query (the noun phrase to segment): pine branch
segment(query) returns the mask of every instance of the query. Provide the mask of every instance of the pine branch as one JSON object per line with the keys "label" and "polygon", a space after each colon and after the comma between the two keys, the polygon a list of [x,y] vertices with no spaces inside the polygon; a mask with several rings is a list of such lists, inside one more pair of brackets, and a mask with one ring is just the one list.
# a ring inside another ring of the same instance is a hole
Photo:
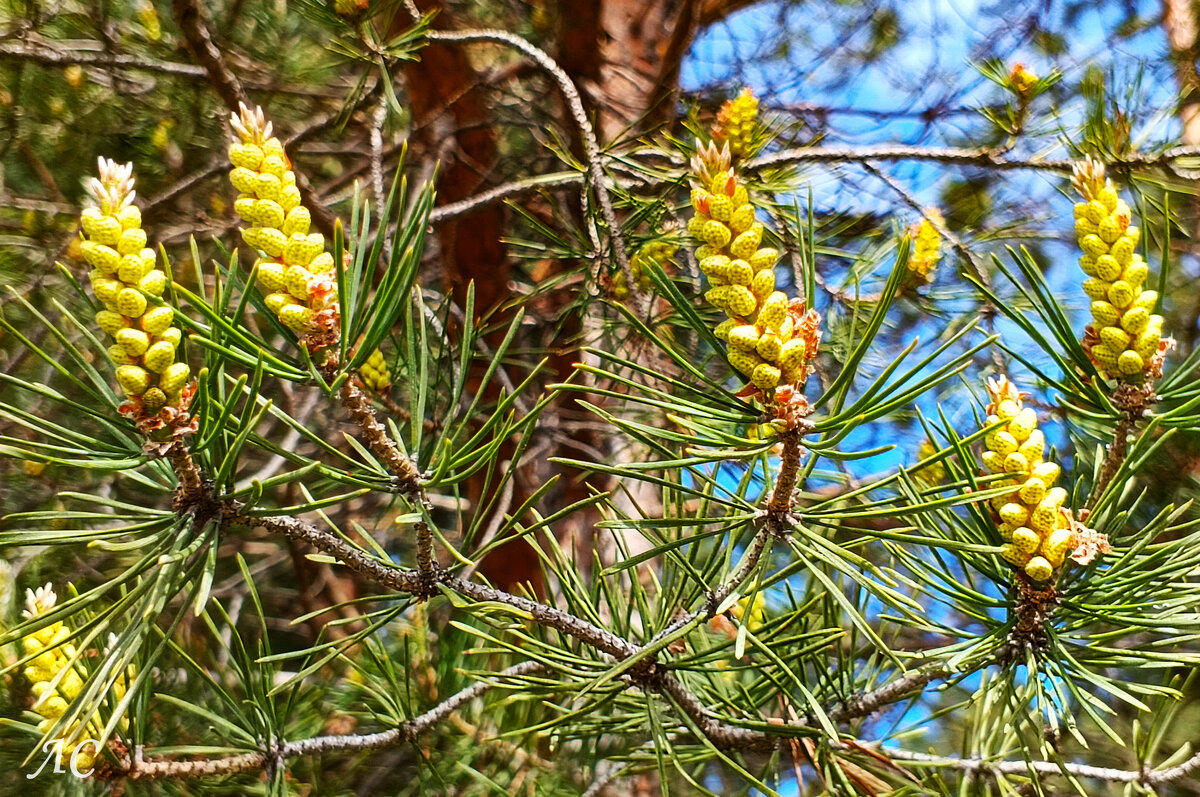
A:
{"label": "pine branch", "polygon": [[[177,181],[173,185],[146,201],[142,210],[147,213],[197,186],[205,180],[228,171],[229,163],[227,155],[223,153],[209,164]],[[335,125],[341,117],[341,112],[335,111],[320,117],[282,139],[286,147],[291,149]],[[377,82],[372,88],[362,93],[350,110],[357,111],[376,98],[381,90],[381,83]],[[260,88],[248,82],[252,88]]]}
{"label": "pine branch", "polygon": [[[389,730],[367,735],[326,735],[283,744],[271,750],[247,753],[221,758],[185,761],[143,761],[144,751],[140,750],[135,758],[125,757],[118,768],[106,777],[123,777],[133,780],[159,780],[169,778],[185,779],[259,771],[281,763],[289,758],[341,752],[353,752],[378,749],[406,743],[431,730],[458,709],[497,686],[497,682],[480,681],[462,690],[428,711]],[[525,662],[496,673],[496,678],[501,679],[541,672],[544,668],[539,662]]]}
{"label": "pine branch", "polygon": [[355,573],[381,586],[401,592],[420,594],[423,590],[417,573],[377,560],[334,533],[292,517],[256,517],[242,514],[239,506],[226,504],[226,512],[223,516],[223,526],[241,526],[282,536],[295,541],[307,543],[318,550],[336,558]]}
{"label": "pine branch", "polygon": [[[337,558],[360,575],[385,587],[427,598],[440,586],[476,601],[502,603],[527,614],[532,621],[559,631],[621,661],[644,653],[672,631],[703,614],[698,610],[671,624],[643,647],[560,609],[435,569],[432,583],[422,572],[410,571],[373,559],[339,536],[292,518],[255,518],[229,512],[226,522],[260,529],[308,543]],[[689,689],[650,655],[627,675],[628,683],[669,696],[711,742],[721,748],[766,751],[773,749],[788,738],[813,736],[815,732],[811,725],[782,723],[772,729],[770,734],[727,723],[713,716]],[[877,689],[855,697],[829,712],[834,721],[847,721],[865,717],[950,672],[941,665],[932,665],[906,674]],[[743,564],[731,579],[710,594],[704,612],[711,614],[749,575],[765,551],[771,536],[765,528],[756,537]]]}
{"label": "pine branch", "polygon": [[202,9],[192,0],[173,0],[172,9],[177,24],[189,50],[203,68],[211,84],[228,107],[234,110],[241,104],[250,104],[241,82],[225,63],[220,50],[213,41],[206,25]]}
{"label": "pine branch", "polygon": [[[104,69],[159,74],[208,83],[208,73],[204,67],[198,65],[152,58],[147,56],[116,53],[107,50],[102,42],[87,40],[71,39],[68,47],[60,47],[58,42],[43,40],[35,42],[27,40],[7,41],[0,43],[0,61],[32,63],[44,66],[63,67],[74,65]],[[274,81],[242,76],[239,81],[246,88],[274,93],[335,99],[342,95],[328,89],[284,84]],[[337,86],[349,90],[352,86]]]}
{"label": "pine branch", "polygon": [[952,671],[939,662],[912,670],[876,689],[853,696],[840,705],[827,712],[830,719],[836,722],[864,718],[885,707],[890,705],[923,688],[931,682],[947,677]]}
{"label": "pine branch", "polygon": [[[420,474],[415,464],[404,454],[390,437],[386,428],[377,418],[374,408],[367,397],[351,379],[343,380],[339,393],[340,402],[350,413],[354,421],[363,433],[364,440],[370,449],[392,473],[397,490],[404,495],[419,501],[424,497]],[[331,358],[324,367],[324,377],[331,381],[336,377],[338,364]]]}
{"label": "pine branch", "polygon": [[992,775],[1002,774],[1027,775],[1031,771],[1045,776],[1061,775],[1065,772],[1073,776],[1111,782],[1137,783],[1149,787],[1182,779],[1200,768],[1200,752],[1176,766],[1159,769],[1125,770],[1066,762],[1060,763],[1052,761],[991,761],[976,758],[968,759],[950,758],[890,748],[876,747],[881,753],[897,761],[905,761],[915,766],[955,769],[965,772]]}
{"label": "pine branch", "polygon": [[[102,52],[100,42],[76,43],[69,49],[58,49],[47,44],[37,45],[22,41],[11,41],[0,44],[0,60],[28,62],[49,66],[66,66],[74,64],[85,66],[95,66],[113,69],[128,69],[202,80],[208,79],[205,70],[199,66],[144,57]],[[90,51],[93,44],[96,51]]]}
{"label": "pine branch", "polygon": [[1153,388],[1149,382],[1143,385],[1137,386],[1122,383],[1115,388],[1112,395],[1113,405],[1123,414],[1114,427],[1112,443],[1108,445],[1104,462],[1086,503],[1087,508],[1092,508],[1103,493],[1123,463],[1128,450],[1129,437],[1148,413],[1150,406],[1158,399]]}
{"label": "pine branch", "polygon": [[[579,130],[587,163],[589,179],[603,218],[608,228],[614,256],[637,306],[644,307],[646,299],[638,288],[634,279],[624,239],[606,183],[602,152],[594,129],[588,117],[578,90],[569,76],[547,53],[519,36],[505,31],[493,29],[456,31],[429,31],[430,40],[468,42],[490,42],[508,45],[530,58],[554,79],[567,102],[573,119]],[[599,237],[592,224],[587,227],[592,238],[593,258],[598,260],[601,253]]]}
{"label": "pine branch", "polygon": [[[778,475],[768,503],[768,512],[776,516],[783,515],[789,512],[793,505],[793,493],[796,487],[803,451],[801,430],[791,430],[782,436],[782,448],[779,475]],[[775,534],[782,534],[787,525],[778,518],[774,518]]]}
{"label": "pine branch", "polygon": [[683,628],[702,616],[706,616],[710,619],[715,617],[719,608],[745,581],[767,551],[772,535],[767,528],[763,528],[756,535],[751,543],[741,566],[725,583],[708,593],[703,608],[685,614],[674,621],[653,637],[647,645],[653,645]]}
{"label": "pine branch", "polygon": [[560,186],[576,185],[583,181],[583,177],[577,172],[559,172],[527,178],[497,186],[470,197],[435,208],[430,214],[430,222],[434,223],[450,220],[470,213],[482,206],[492,203],[534,194],[545,188]]}
{"label": "pine branch", "polygon": [[[806,147],[789,149],[755,158],[745,165],[750,169],[772,168],[806,162],[827,163],[858,163],[876,161],[929,161],[950,164],[972,166],[1001,170],[1037,170],[1070,173],[1077,161],[1070,158],[1021,158],[1004,155],[1001,150],[986,148],[961,148],[890,145],[853,147]],[[1192,172],[1177,166],[1175,162],[1181,159],[1200,157],[1200,147],[1180,146],[1155,154],[1132,153],[1105,163],[1113,169],[1119,171],[1135,168],[1160,167],[1179,177],[1188,177]]]}

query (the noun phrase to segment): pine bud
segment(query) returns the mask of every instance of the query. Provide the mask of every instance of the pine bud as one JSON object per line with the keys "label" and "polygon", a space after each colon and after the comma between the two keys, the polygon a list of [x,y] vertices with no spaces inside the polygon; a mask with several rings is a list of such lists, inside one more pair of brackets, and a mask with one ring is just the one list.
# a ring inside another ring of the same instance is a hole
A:
{"label": "pine bud", "polygon": [[732,284],[749,287],[754,277],[754,273],[751,267],[747,261],[740,259],[730,261],[727,271],[726,279]]}
{"label": "pine bud", "polygon": [[1100,342],[1105,346],[1117,352],[1123,351],[1129,345],[1130,339],[1130,334],[1118,327],[1109,326],[1101,328],[1099,335]]}
{"label": "pine bud", "polygon": [[288,213],[286,219],[283,224],[282,230],[285,234],[290,236],[294,234],[307,234],[311,223],[311,216],[309,210],[304,207],[297,207]]}
{"label": "pine bud", "polygon": [[1070,528],[1057,528],[1048,535],[1042,546],[1042,554],[1053,567],[1061,566],[1067,552],[1072,548],[1075,535]]}
{"label": "pine bud", "polygon": [[[770,331],[765,331],[758,340],[755,348],[760,357],[769,362],[777,362],[785,366],[782,355],[784,345],[779,336]],[[803,347],[802,341],[789,341],[789,344],[794,343],[798,343]]]}
{"label": "pine bud", "polygon": [[157,297],[162,295],[165,291],[167,284],[167,279],[165,273],[159,270],[154,270],[144,276],[137,284],[137,289],[146,294]]}
{"label": "pine bud", "polygon": [[750,259],[751,266],[757,272],[773,268],[778,259],[779,255],[778,250],[768,247],[764,247],[757,250]]}
{"label": "pine bud", "polygon": [[150,386],[150,374],[143,368],[137,365],[120,365],[117,370],[117,380],[125,394],[130,397],[140,396]]}
{"label": "pine bud", "polygon": [[142,394],[141,399],[143,407],[150,413],[156,413],[169,403],[170,400],[166,393],[159,387],[150,387]]}
{"label": "pine bud", "polygon": [[122,288],[116,296],[116,306],[121,315],[132,318],[138,318],[145,312],[147,305],[147,300],[141,291],[136,288]]}
{"label": "pine bud", "polygon": [[166,341],[158,341],[146,349],[143,358],[144,366],[153,373],[162,373],[174,362],[175,352],[175,346]]}
{"label": "pine bud", "polygon": [[95,319],[98,326],[105,332],[111,336],[114,336],[126,326],[124,317],[118,313],[106,310],[101,310],[96,314]]}
{"label": "pine bud", "polygon": [[781,371],[778,367],[765,363],[761,363],[755,368],[751,376],[751,380],[754,385],[762,390],[769,390],[773,389],[779,385],[781,375]]}
{"label": "pine bud", "polygon": [[1012,533],[1011,543],[1014,548],[1023,554],[1030,555],[1036,552],[1041,543],[1041,539],[1034,531],[1027,527],[1021,526]]}
{"label": "pine bud", "polygon": [[1134,307],[1127,311],[1120,319],[1120,326],[1126,331],[1134,335],[1139,334],[1147,328],[1150,320],[1150,315],[1144,308],[1138,307]]}
{"label": "pine bud", "polygon": [[130,357],[139,357],[145,353],[149,345],[149,336],[143,331],[139,329],[130,328],[126,328],[118,331],[115,337],[117,344],[121,346]]}
{"label": "pine bud", "polygon": [[190,368],[186,363],[176,362],[166,368],[162,373],[159,380],[159,386],[169,397],[177,394],[185,386],[190,374]]}
{"label": "pine bud", "polygon": [[729,290],[727,304],[732,315],[744,317],[752,315],[757,307],[757,302],[753,294],[748,288],[742,285],[732,285]]}
{"label": "pine bud", "polygon": [[98,176],[86,182],[90,203],[80,214],[85,239],[80,248],[81,254],[95,267],[89,278],[96,296],[106,307],[96,315],[97,325],[115,340],[108,350],[109,357],[117,367],[117,380],[123,390],[133,401],[122,408],[122,412],[155,413],[170,401],[181,401],[179,390],[164,391],[154,385],[154,375],[171,366],[180,333],[171,326],[175,311],[165,306],[149,307],[147,296],[159,296],[166,290],[166,274],[157,267],[157,257],[141,227],[141,215],[134,203],[132,167],[100,159]]}
{"label": "pine bud", "polygon": [[1048,580],[1053,573],[1053,569],[1049,562],[1041,555],[1032,557],[1024,567],[1025,572],[1034,582],[1043,582]]}
{"label": "pine bud", "polygon": [[[1020,526],[1025,523],[1029,516],[1029,509],[1022,504],[1014,502],[1010,502],[1001,507],[999,514],[1001,521],[1005,524],[1011,526]],[[1036,542],[1034,548],[1029,550],[1036,549]]]}
{"label": "pine bud", "polygon": [[994,430],[985,437],[985,444],[989,450],[994,452],[1004,457],[1018,449],[1019,444],[1014,435],[1005,428],[999,428]]}
{"label": "pine bud", "polygon": [[[146,245],[147,241],[147,236],[145,232],[139,228],[134,227],[126,229],[121,233],[117,246],[118,253],[122,255],[130,255],[139,254]],[[119,220],[109,218],[120,228]]]}
{"label": "pine bud", "polygon": [[733,257],[748,260],[752,258],[757,251],[763,235],[763,224],[755,222],[748,230],[738,235],[730,246],[730,251]]}
{"label": "pine bud", "polygon": [[768,269],[760,271],[754,275],[750,285],[751,291],[759,302],[765,301],[771,294],[775,292],[776,280],[773,269]]}
{"label": "pine bud", "polygon": [[391,383],[391,376],[386,362],[380,350],[376,347],[361,368],[360,376],[364,384],[373,391],[381,394],[386,392]]}
{"label": "pine bud", "polygon": [[98,243],[93,239],[85,241],[81,244],[81,253],[86,261],[94,267],[109,275],[115,274],[120,261],[120,255],[115,249]]}
{"label": "pine bud", "polygon": [[1001,557],[1010,563],[1019,567],[1024,565],[1028,560],[1028,554],[1024,554],[1009,542],[1001,546],[1000,553]]}
{"label": "pine bud", "polygon": [[170,343],[177,348],[182,341],[182,333],[177,327],[169,327],[156,337],[160,340],[164,340]]}
{"label": "pine bud", "polygon": [[299,335],[307,332],[312,324],[315,314],[311,308],[298,304],[293,304],[284,308],[279,315],[280,321]]}
{"label": "pine bud", "polygon": [[165,306],[160,306],[148,310],[141,318],[141,328],[148,334],[154,336],[160,335],[172,325],[174,318],[174,312],[172,308]]}
{"label": "pine bud", "polygon": [[1146,364],[1143,358],[1135,351],[1128,350],[1121,353],[1117,360],[1117,367],[1120,372],[1125,375],[1130,376],[1141,374],[1145,371]]}

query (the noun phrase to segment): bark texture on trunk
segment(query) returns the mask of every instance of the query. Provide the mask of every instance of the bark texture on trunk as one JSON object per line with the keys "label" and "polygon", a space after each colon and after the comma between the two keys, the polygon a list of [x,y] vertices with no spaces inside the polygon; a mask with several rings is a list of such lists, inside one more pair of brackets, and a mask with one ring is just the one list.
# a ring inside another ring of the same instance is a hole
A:
{"label": "bark texture on trunk", "polygon": [[1200,33],[1196,4],[1191,0],[1164,0],[1163,22],[1181,96],[1179,115],[1183,126],[1182,142],[1187,145],[1200,145],[1200,74],[1197,70],[1198,44]]}
{"label": "bark texture on trunk", "polygon": [[581,89],[585,100],[596,115],[598,133],[602,144],[630,131],[642,130],[673,119],[681,63],[699,27],[705,4],[694,0],[581,0],[564,5],[560,22],[560,63]]}
{"label": "bark texture on trunk", "polygon": [[[1200,15],[1194,0],[1163,0],[1163,23],[1180,94],[1179,116],[1182,126],[1181,143],[1190,146],[1200,145],[1200,73],[1197,69],[1197,59],[1200,54]],[[1197,324],[1200,319],[1200,297],[1196,297],[1181,313],[1182,327],[1174,332],[1184,351],[1190,351],[1197,343]],[[1193,231],[1192,252],[1196,254],[1196,243],[1200,238],[1200,196],[1191,205],[1190,227]]]}
{"label": "bark texture on trunk", "polygon": [[[497,158],[497,134],[491,115],[485,83],[470,62],[466,48],[459,44],[432,42],[421,53],[420,60],[405,65],[408,96],[417,133],[427,148],[442,164],[437,183],[439,204],[448,204],[474,195],[488,187],[488,175]],[[503,242],[504,205],[492,203],[464,216],[444,222],[439,226],[440,266],[449,289],[459,301],[463,300],[467,283],[475,281],[476,306],[481,312],[494,308],[507,299],[510,271]],[[442,0],[421,0],[416,4],[423,12],[437,10],[434,28],[454,28]]]}

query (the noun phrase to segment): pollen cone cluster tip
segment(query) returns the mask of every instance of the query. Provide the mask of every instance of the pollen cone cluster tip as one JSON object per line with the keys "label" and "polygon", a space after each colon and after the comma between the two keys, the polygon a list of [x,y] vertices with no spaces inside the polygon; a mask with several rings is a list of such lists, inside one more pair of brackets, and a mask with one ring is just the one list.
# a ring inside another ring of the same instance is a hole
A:
{"label": "pollen cone cluster tip", "polygon": [[[665,271],[671,266],[679,245],[666,240],[648,241],[639,248],[630,260],[630,268],[636,287],[643,293],[649,292],[654,286],[647,269],[654,264]],[[614,275],[613,296],[618,300],[624,300],[629,297],[630,291],[623,272],[619,271]]]}
{"label": "pollen cone cluster tip", "polygon": [[939,224],[943,223],[942,213],[936,208],[931,207],[924,210],[925,217],[909,227],[907,233],[913,243],[907,265],[911,283],[918,285],[926,285],[932,281],[942,256],[942,238],[935,223]]}
{"label": "pollen cone cluster tip", "polygon": [[1026,574],[1033,582],[1048,582],[1070,554],[1077,561],[1083,561],[1070,552],[1097,535],[1075,520],[1070,510],[1064,508],[1069,492],[1056,484],[1062,472],[1058,464],[1045,460],[1046,442],[1035,410],[1023,404],[1023,395],[1006,376],[988,379],[989,404],[987,408],[985,447],[982,458],[987,473],[1006,475],[1006,479],[991,483],[989,487],[1011,487],[1010,491],[991,499],[991,506],[1003,540],[1001,556]]}
{"label": "pollen cone cluster tip", "polygon": [[688,231],[699,244],[695,254],[710,287],[704,299],[729,317],[714,329],[716,336],[727,343],[729,363],[765,395],[771,395],[778,388],[798,385],[806,379],[818,349],[820,316],[775,288],[775,265],[780,255],[775,248],[761,246],[765,226],[757,221],[748,191],[730,165],[728,144],[719,149],[712,143],[700,147],[692,163],[694,187],[690,196],[695,215],[689,220]]}
{"label": "pollen cone cluster tip", "polygon": [[256,262],[257,281],[264,292],[267,307],[312,350],[330,346],[337,341],[339,316],[334,257],[326,250],[323,234],[310,232],[311,213],[302,203],[292,165],[261,108],[251,109],[242,104],[239,114],[232,115],[231,123],[235,136],[230,146],[229,157],[233,167],[229,179],[238,193],[234,210],[251,226],[241,231],[244,242],[265,255]]}
{"label": "pollen cone cluster tip", "polygon": [[[50,731],[67,712],[72,701],[79,696],[84,686],[84,675],[75,662],[78,650],[69,641],[70,631],[60,619],[31,633],[21,640],[22,653],[30,659],[24,664],[23,673],[30,683],[33,699],[32,710],[42,718],[37,727],[42,734]],[[76,738],[80,729],[78,722],[63,730],[64,740],[59,763],[66,766],[74,754],[74,766],[81,771],[91,769],[99,750],[85,740]],[[28,621],[51,612],[57,606],[57,595],[49,583],[35,590],[27,590],[26,605],[21,615]],[[124,696],[128,682],[136,673],[131,666],[129,671],[116,679],[111,690],[116,702]],[[87,733],[98,734],[103,723],[94,720],[87,722]]]}
{"label": "pollen cone cluster tip", "polygon": [[759,147],[758,122],[759,100],[748,86],[742,90],[738,96],[725,102],[720,109],[712,133],[714,141],[727,145],[733,158],[747,158],[753,156]]}
{"label": "pollen cone cluster tip", "polygon": [[360,369],[359,375],[365,386],[377,394],[383,394],[387,392],[392,383],[391,375],[385,358],[380,349],[375,348]]}
{"label": "pollen cone cluster tip", "polygon": [[1136,250],[1140,236],[1140,229],[1132,223],[1132,211],[1106,176],[1103,164],[1089,158],[1075,165],[1072,184],[1083,199],[1074,206],[1075,229],[1079,244],[1084,253],[1078,261],[1088,278],[1083,282],[1083,290],[1091,300],[1090,308],[1093,322],[1085,331],[1083,345],[1098,370],[1107,377],[1122,380],[1131,384],[1142,384],[1151,376],[1161,376],[1162,360],[1172,341],[1163,339],[1163,317],[1152,312],[1158,300],[1157,291],[1143,289],[1149,274],[1148,266]]}
{"label": "pollen cone cluster tip", "polygon": [[183,334],[174,324],[174,309],[159,302],[169,282],[164,271],[158,268],[156,252],[147,246],[147,235],[141,227],[141,213],[133,202],[135,195],[131,164],[120,165],[101,157],[97,175],[85,184],[91,202],[81,213],[83,237],[79,252],[92,268],[89,278],[95,295],[105,308],[95,315],[96,324],[114,340],[107,352],[117,368],[117,379],[128,399],[133,414],[143,420],[167,409],[180,410],[186,407],[191,392],[187,385],[191,370],[185,362],[176,362],[176,351]]}

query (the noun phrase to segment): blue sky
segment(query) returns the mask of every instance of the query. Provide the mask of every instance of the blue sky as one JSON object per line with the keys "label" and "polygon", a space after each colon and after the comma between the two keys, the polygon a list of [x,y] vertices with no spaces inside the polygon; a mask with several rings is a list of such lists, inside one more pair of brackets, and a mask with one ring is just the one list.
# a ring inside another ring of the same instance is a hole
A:
{"label": "blue sky", "polygon": [[[1052,3],[1042,21],[1045,26],[1067,31],[1065,52],[1052,57],[1042,53],[994,12],[1013,10],[1011,5],[994,6],[974,0],[921,0],[897,5],[902,36],[898,44],[869,65],[850,69],[862,61],[845,50],[863,47],[871,39],[858,4],[814,3],[765,3],[746,10],[700,35],[682,69],[682,85],[687,92],[718,85],[733,93],[743,79],[764,98],[764,103],[893,112],[944,105],[963,109],[931,123],[909,116],[882,119],[840,111],[828,117],[824,145],[908,144],[926,146],[977,146],[989,124],[974,108],[1006,99],[1005,91],[980,75],[973,63],[994,47],[1042,75],[1056,68],[1064,74],[1062,95],[1039,98],[1029,136],[1014,148],[1014,156],[1068,157],[1062,135],[1077,137],[1084,106],[1071,91],[1089,65],[1114,73],[1116,83],[1128,83],[1143,69],[1141,114],[1135,121],[1135,137],[1140,134],[1146,145],[1173,140],[1179,129],[1172,112],[1176,87],[1165,65],[1166,39],[1157,20],[1159,4],[1145,0],[1131,4],[1145,24],[1139,34],[1115,39],[1111,33],[1130,18],[1121,4],[1087,4],[1067,25],[1064,3]],[[980,232],[987,238],[1016,221],[1026,228],[1019,237],[984,241],[971,246],[985,261],[991,252],[1005,257],[1004,244],[1037,244],[1043,256],[1041,265],[1083,329],[1086,319],[1071,225],[1073,199],[1062,175],[1029,171],[1005,172],[993,188],[997,211]],[[804,169],[817,209],[826,212],[877,213],[903,228],[918,218],[889,188],[855,168],[811,166]],[[925,205],[938,205],[948,184],[962,175],[961,169],[916,161],[879,164]],[[899,451],[860,463],[859,472],[878,471],[909,460]],[[952,253],[936,287],[955,291],[963,288]],[[941,331],[937,323],[917,323],[913,331],[929,342]],[[781,23],[791,44],[784,56],[775,49]],[[1011,325],[998,325],[1010,344],[1021,345]],[[847,444],[873,445],[866,432]],[[966,401],[956,411],[966,419]]]}
{"label": "blue sky", "polygon": [[[1047,27],[1068,32],[1064,53],[1049,57],[1011,28],[997,12],[1011,11],[1013,4],[991,4],[975,1],[921,0],[897,6],[904,35],[896,46],[871,65],[850,70],[859,60],[841,55],[847,47],[863,47],[870,37],[865,29],[846,26],[860,9],[853,4],[807,3],[780,15],[780,4],[768,3],[743,11],[699,37],[682,69],[682,85],[687,92],[721,85],[731,94],[743,80],[771,103],[842,108],[828,116],[827,145],[901,144],[974,147],[988,123],[970,107],[1003,100],[1003,90],[981,76],[972,64],[991,45],[1043,75],[1056,68],[1064,74],[1063,87],[1075,86],[1090,65],[1113,75],[1117,85],[1130,85],[1141,72],[1139,115],[1134,120],[1134,136],[1143,148],[1171,141],[1179,134],[1173,110],[1177,90],[1166,62],[1166,40],[1159,23],[1160,3],[1135,0],[1128,5],[1145,24],[1137,35],[1117,38],[1112,33],[1130,18],[1123,4],[1087,4],[1067,25],[1065,3],[1050,3],[1043,22]],[[1079,330],[1086,323],[1071,227],[1073,200],[1062,175],[1007,171],[992,188],[999,198],[996,218],[983,222],[988,234],[1017,217],[1036,229],[1048,279],[1073,311]],[[876,212],[904,226],[917,218],[887,187],[857,169],[813,167],[805,172],[814,193],[814,204],[823,211]],[[1015,156],[1069,156],[1061,136],[1076,136],[1083,116],[1083,103],[1068,92],[1040,102],[1054,102],[1056,117],[1016,147]],[[954,170],[930,163],[900,162],[881,166],[926,204],[937,205],[947,184],[959,176]],[[852,465],[858,475],[883,471],[913,460],[916,436],[891,453]],[[850,111],[902,112],[942,104],[967,107],[932,124],[908,115],[883,119]],[[949,408],[961,434],[972,432],[966,399]],[[764,43],[777,41],[781,20],[792,44],[786,55],[767,50]],[[1028,347],[1010,323],[997,327],[1011,345]],[[1002,239],[972,246],[983,256],[1004,250]],[[955,264],[939,276],[938,288],[955,288]],[[847,447],[872,445],[871,432],[848,438]],[[927,320],[914,325],[923,336],[934,337],[937,322]],[[1066,442],[1062,429],[1046,428],[1051,442]],[[899,724],[908,725],[926,716],[920,707]],[[782,793],[796,794],[795,783],[787,782]]]}

